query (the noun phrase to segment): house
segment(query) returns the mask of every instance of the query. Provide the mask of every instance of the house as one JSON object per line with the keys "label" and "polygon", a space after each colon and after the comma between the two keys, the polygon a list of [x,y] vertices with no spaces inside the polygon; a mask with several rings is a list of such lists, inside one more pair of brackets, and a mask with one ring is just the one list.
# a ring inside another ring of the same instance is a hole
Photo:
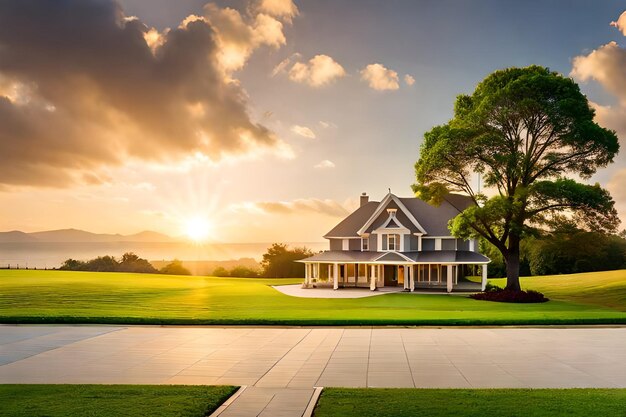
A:
{"label": "house", "polygon": [[[400,286],[409,291],[428,288],[450,292],[458,290],[484,290],[487,280],[487,265],[491,260],[478,252],[478,245],[475,239],[466,240],[452,237],[448,229],[448,221],[473,203],[469,197],[456,194],[448,194],[440,206],[435,207],[417,198],[400,198],[389,192],[381,202],[370,201],[365,192],[360,198],[360,207],[348,216],[324,236],[329,242],[329,249],[302,260],[305,265],[305,281],[302,287],[309,288],[316,286],[332,285],[335,290],[341,287],[368,287],[372,290],[383,287]],[[482,279],[480,284],[468,281],[463,278],[481,268]]]}

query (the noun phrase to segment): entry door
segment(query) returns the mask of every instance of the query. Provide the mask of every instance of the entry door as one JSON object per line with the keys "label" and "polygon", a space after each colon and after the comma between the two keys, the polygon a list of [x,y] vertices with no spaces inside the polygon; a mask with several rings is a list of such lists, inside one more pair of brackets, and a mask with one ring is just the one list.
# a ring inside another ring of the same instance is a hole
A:
{"label": "entry door", "polygon": [[397,278],[397,267],[394,265],[384,265],[384,282],[385,286],[394,286],[398,285]]}

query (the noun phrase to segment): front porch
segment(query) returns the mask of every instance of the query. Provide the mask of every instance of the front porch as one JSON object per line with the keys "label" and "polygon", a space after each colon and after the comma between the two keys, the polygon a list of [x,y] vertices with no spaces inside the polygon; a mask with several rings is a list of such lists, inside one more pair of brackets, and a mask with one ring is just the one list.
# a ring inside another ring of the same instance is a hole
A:
{"label": "front porch", "polygon": [[[372,291],[383,288],[401,288],[406,291],[459,292],[476,292],[484,290],[487,280],[487,264],[475,265],[459,263],[407,263],[371,262],[364,263],[350,262],[305,262],[305,279],[302,288],[332,288],[336,290],[342,288],[368,288]],[[481,282],[473,282],[464,278],[472,274],[481,273]]]}

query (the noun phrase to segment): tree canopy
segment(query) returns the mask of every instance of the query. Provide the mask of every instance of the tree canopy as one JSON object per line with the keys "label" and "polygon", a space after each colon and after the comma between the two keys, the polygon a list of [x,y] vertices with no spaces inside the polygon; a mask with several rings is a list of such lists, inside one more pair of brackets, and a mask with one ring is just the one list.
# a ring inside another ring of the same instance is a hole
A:
{"label": "tree canopy", "polygon": [[[476,204],[459,213],[449,224],[452,235],[462,238],[482,237],[496,247],[504,257],[507,269],[507,289],[519,290],[519,250],[521,238],[566,219],[587,230],[614,232],[619,222],[611,195],[598,184],[587,184],[579,181],[589,179],[598,169],[611,163],[619,148],[617,134],[594,123],[594,111],[574,81],[544,67],[532,66],[524,68],[511,68],[494,72],[482,81],[471,95],[458,95],[454,108],[454,117],[448,122],[425,133],[419,159],[415,165],[416,179],[413,189],[418,196],[433,204],[439,204],[449,192],[460,192],[470,196]],[[476,173],[485,185],[482,191],[478,187]]]}
{"label": "tree canopy", "polygon": [[304,247],[298,247],[291,249],[285,244],[273,243],[267,250],[262,259],[261,264],[263,271],[263,275],[266,277],[279,278],[304,277],[305,265],[294,261],[303,259],[312,256],[312,252],[308,249]]}

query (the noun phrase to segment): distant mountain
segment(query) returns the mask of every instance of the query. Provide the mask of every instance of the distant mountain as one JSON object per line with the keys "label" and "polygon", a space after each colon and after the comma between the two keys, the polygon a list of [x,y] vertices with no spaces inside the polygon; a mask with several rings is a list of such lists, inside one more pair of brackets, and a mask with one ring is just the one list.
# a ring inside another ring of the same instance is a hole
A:
{"label": "distant mountain", "polygon": [[0,232],[0,242],[9,242],[13,243],[22,242],[38,242],[57,243],[61,242],[65,243],[70,242],[74,243],[107,242],[174,242],[179,241],[161,233],[150,231],[145,231],[130,235],[112,234],[99,234],[76,229],[62,229],[56,230],[26,233],[20,231]]}
{"label": "distant mountain", "polygon": [[19,231],[9,231],[5,232],[0,232],[0,242],[34,242],[38,240],[36,238],[26,233]]}

